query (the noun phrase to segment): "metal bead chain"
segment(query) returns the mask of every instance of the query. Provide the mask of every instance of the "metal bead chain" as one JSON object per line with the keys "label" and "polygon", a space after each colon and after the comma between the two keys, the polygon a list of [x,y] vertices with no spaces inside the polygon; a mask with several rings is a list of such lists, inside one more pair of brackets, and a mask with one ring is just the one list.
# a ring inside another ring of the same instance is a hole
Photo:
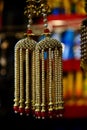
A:
{"label": "metal bead chain", "polygon": [[52,65],[51,52],[51,48],[49,48],[49,111],[52,111],[53,109],[53,105],[52,92],[53,92],[52,89]]}
{"label": "metal bead chain", "polygon": [[62,48],[60,48],[59,54],[60,52],[59,57],[59,62],[58,75],[59,75],[58,78],[58,87],[59,85],[58,90],[58,100],[59,106],[58,107],[59,109],[63,109],[63,102],[64,104],[63,99],[63,74],[62,61]]}
{"label": "metal bead chain", "polygon": [[45,71],[44,66],[45,68],[44,64],[45,66],[44,61],[45,63],[44,58],[44,50],[43,48],[41,53],[42,55],[42,105],[41,103],[42,108],[41,111],[44,112],[45,110],[45,104],[46,106],[45,101]]}
{"label": "metal bead chain", "polygon": [[31,29],[32,20],[31,13],[29,13],[28,18],[29,18],[27,28],[30,29]]}
{"label": "metal bead chain", "polygon": [[14,65],[15,73],[15,84],[14,97],[15,97],[14,101],[14,103],[15,101],[14,106],[19,106],[19,56],[18,51],[20,50],[15,49],[15,67]]}
{"label": "metal bead chain", "polygon": [[58,110],[58,86],[59,88],[58,83],[58,67],[59,69],[58,64],[59,62],[58,61],[57,48],[55,48],[54,53],[54,67],[55,65],[54,70],[54,78],[55,76],[54,81],[55,87],[54,85],[55,89],[55,96],[54,109],[57,110]]}
{"label": "metal bead chain", "polygon": [[35,59],[36,61],[35,56],[35,51],[33,51],[32,54],[32,109],[35,110],[35,102],[36,98],[35,94],[36,96],[35,85],[36,79],[35,68],[36,70],[35,65]]}
{"label": "metal bead chain", "polygon": [[46,105],[48,108],[49,100],[49,65],[48,52],[50,51],[47,51],[47,58],[46,65],[47,63],[46,74],[47,72],[46,76],[47,74],[46,81],[46,98],[47,96],[46,101]]}
{"label": "metal bead chain", "polygon": [[43,16],[44,28],[47,28],[48,27],[47,18],[47,14],[43,13]]}
{"label": "metal bead chain", "polygon": [[41,97],[40,92],[40,54],[39,50],[36,50],[36,100],[35,109],[36,107],[35,111],[40,111],[40,104],[41,100],[40,102]]}
{"label": "metal bead chain", "polygon": [[43,16],[44,28],[47,28],[48,26],[47,21],[48,23],[47,19],[47,16],[45,6],[46,5],[42,4],[42,14]]}
{"label": "metal bead chain", "polygon": [[23,78],[23,49],[20,48],[20,108],[23,108],[24,106],[24,88],[23,81],[24,83]]}
{"label": "metal bead chain", "polygon": [[29,101],[30,103],[29,98],[29,94],[30,96],[29,91],[29,49],[26,49],[26,103],[25,101],[26,106],[25,109],[28,109],[29,107]]}

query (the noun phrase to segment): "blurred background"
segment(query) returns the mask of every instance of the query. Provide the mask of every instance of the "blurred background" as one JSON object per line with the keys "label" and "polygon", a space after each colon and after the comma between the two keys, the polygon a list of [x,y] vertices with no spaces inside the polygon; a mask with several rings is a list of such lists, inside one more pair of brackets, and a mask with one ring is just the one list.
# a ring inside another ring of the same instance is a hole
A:
{"label": "blurred background", "polygon": [[[47,0],[47,2],[50,8],[50,11],[48,17],[48,26],[51,32],[51,37],[57,39],[62,42],[63,48],[63,81],[64,95],[65,107],[64,118],[60,120],[46,120],[44,121],[40,120],[38,121],[24,116],[20,117],[19,115],[15,115],[13,111],[13,106],[14,84],[14,47],[18,40],[19,40],[23,37],[27,27],[27,19],[25,15],[24,14],[24,9],[26,5],[26,1],[24,0],[0,0],[0,120],[3,121],[9,121],[8,125],[8,128],[12,128],[11,125],[11,121],[13,126],[16,128],[23,128],[27,129],[28,126],[32,129],[36,128],[41,129],[43,125],[44,126],[43,128],[49,127],[50,129],[57,130],[69,129],[72,130],[84,130],[86,126],[87,112],[87,72],[83,72],[80,67],[80,45],[81,41],[80,36],[80,26],[82,21],[87,17],[86,6],[85,0]],[[42,31],[42,23],[41,19],[35,18],[33,24],[33,28],[36,34],[37,33],[41,33]],[[39,41],[44,38],[41,36],[42,37],[37,37],[36,41]],[[68,124],[69,122],[70,126]],[[34,123],[35,125],[32,124]]]}

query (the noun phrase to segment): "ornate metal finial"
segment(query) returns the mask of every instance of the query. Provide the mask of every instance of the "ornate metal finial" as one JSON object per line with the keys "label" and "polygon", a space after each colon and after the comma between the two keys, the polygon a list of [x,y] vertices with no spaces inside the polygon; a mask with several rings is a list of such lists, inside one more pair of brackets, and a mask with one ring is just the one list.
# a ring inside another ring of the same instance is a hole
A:
{"label": "ornate metal finial", "polygon": [[[48,4],[47,6],[46,0],[35,0],[37,1],[33,0],[27,0],[26,3],[27,1],[27,6],[26,6],[24,14],[27,16],[30,11],[31,11],[32,17],[38,17],[39,16],[40,17],[41,16],[43,11],[44,11],[47,15],[50,11]],[[43,9],[44,9],[45,10],[43,10]]]}

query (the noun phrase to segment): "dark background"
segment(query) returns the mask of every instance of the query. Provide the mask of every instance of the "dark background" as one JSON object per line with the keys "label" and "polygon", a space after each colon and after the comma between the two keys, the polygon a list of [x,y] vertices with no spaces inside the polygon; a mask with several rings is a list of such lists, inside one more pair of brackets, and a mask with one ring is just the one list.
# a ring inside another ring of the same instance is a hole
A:
{"label": "dark background", "polygon": [[24,23],[24,10],[26,3],[26,1],[24,0],[11,0],[13,1],[9,0],[4,0],[4,4],[3,17],[3,26],[6,25],[15,25],[13,26],[17,25],[21,25],[19,24],[23,25]]}
{"label": "dark background", "polygon": [[[8,63],[8,64],[5,69],[6,69],[7,72],[6,75],[0,75],[0,130],[3,129],[7,128],[8,129],[13,129],[36,130],[46,129],[53,130],[87,130],[87,120],[86,118],[76,119],[77,118],[71,119],[67,119],[65,118],[53,120],[52,119],[40,120],[35,119],[31,117],[26,117],[25,115],[21,116],[17,114],[16,115],[13,110],[13,106],[14,82],[14,47],[19,38],[15,37],[14,32],[11,36],[11,32],[21,31],[25,31],[26,25],[26,18],[24,15],[24,8],[26,4],[26,1],[24,0],[4,0],[4,9],[2,15],[2,26],[1,33],[2,31],[5,35],[4,38],[1,38],[0,47],[0,56],[2,56],[1,44],[2,44],[4,40],[7,40],[9,44],[9,47],[6,51],[5,49],[4,55],[6,56]],[[2,69],[0,65],[0,70]],[[9,33],[10,31],[10,35]]]}

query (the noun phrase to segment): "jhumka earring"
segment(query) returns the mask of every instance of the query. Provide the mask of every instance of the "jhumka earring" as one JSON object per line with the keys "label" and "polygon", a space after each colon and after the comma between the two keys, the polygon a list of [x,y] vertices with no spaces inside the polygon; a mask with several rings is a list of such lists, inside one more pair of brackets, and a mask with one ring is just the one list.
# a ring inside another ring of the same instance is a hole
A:
{"label": "jhumka earring", "polygon": [[26,37],[18,41],[15,46],[15,62],[14,60],[15,77],[14,100],[14,110],[17,114],[17,111],[21,116],[24,112],[25,113],[28,115],[30,113],[31,101],[30,96],[31,98],[31,89],[34,85],[35,87],[35,51],[36,41],[35,41],[31,38],[34,34],[33,35],[31,27],[32,21],[32,16],[34,12],[35,14],[34,7],[34,3],[35,2],[27,0],[28,4],[27,9],[25,12],[28,16],[29,22],[27,26],[28,29],[27,30]]}
{"label": "jhumka earring", "polygon": [[[47,12],[48,6],[47,8],[46,2],[41,1],[41,7],[40,5],[41,14],[43,15],[44,27],[44,32],[45,38],[38,43],[37,44],[35,48],[37,49],[35,51],[36,55],[36,88],[35,110],[35,117],[38,118],[43,118],[41,119],[47,118],[51,118],[62,117],[63,115],[64,104],[63,97],[63,77],[62,60],[62,44],[58,41],[56,39],[52,39],[50,36],[50,32],[48,28],[47,19]],[[44,56],[46,53],[46,57]]]}
{"label": "jhumka earring", "polygon": [[[50,36],[50,32],[48,28],[47,20],[48,6],[45,1],[41,0],[36,1],[32,0],[27,0],[28,4],[27,8],[28,8],[27,12],[29,20],[27,35],[27,37],[18,41],[16,45],[15,46],[15,81],[14,102],[14,111],[20,113],[21,116],[24,112],[28,116],[30,112],[35,118],[40,118],[44,119],[45,118],[49,118],[62,117],[63,115],[64,106],[63,95],[63,79],[62,60],[62,44],[58,41],[56,39],[52,39]],[[31,28],[32,19],[30,18],[34,15],[39,16],[43,15],[44,27],[44,31],[43,35],[45,35],[45,38],[38,43],[32,39],[30,38],[33,34]]]}

